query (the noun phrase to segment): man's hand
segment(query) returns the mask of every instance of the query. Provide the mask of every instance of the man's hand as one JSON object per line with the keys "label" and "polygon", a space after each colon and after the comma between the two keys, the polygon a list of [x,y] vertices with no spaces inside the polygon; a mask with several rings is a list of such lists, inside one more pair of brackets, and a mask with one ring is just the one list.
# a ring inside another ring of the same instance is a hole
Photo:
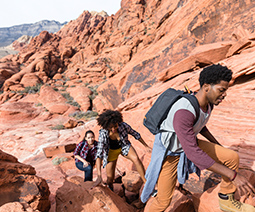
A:
{"label": "man's hand", "polygon": [[234,171],[223,165],[216,162],[209,168],[208,168],[209,170],[224,176],[228,177],[230,179],[235,179],[232,181],[235,185],[240,196],[244,195],[245,196],[245,200],[250,194],[253,198],[255,195],[255,190],[254,188],[248,181],[244,176],[239,173],[236,173],[236,177],[235,178],[234,177],[235,173]]}
{"label": "man's hand", "polygon": [[240,196],[244,195],[246,200],[250,194],[253,198],[255,195],[255,190],[254,188],[248,181],[244,176],[239,173],[238,172],[233,182],[236,185],[237,189],[238,192]]}

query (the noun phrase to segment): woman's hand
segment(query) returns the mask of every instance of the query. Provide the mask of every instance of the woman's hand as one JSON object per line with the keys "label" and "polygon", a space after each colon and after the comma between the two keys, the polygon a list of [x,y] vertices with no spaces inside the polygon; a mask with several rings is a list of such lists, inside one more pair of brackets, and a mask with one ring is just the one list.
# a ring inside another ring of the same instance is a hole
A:
{"label": "woman's hand", "polygon": [[99,185],[103,185],[102,181],[103,183],[102,178],[101,176],[98,176],[96,180],[93,184],[91,188],[89,189],[92,189],[97,186]]}
{"label": "woman's hand", "polygon": [[90,163],[86,161],[83,161],[83,168],[85,168],[90,165]]}
{"label": "woman's hand", "polygon": [[138,139],[145,147],[147,152],[151,153],[152,152],[152,148],[148,146],[146,142],[144,141],[142,137],[139,139]]}

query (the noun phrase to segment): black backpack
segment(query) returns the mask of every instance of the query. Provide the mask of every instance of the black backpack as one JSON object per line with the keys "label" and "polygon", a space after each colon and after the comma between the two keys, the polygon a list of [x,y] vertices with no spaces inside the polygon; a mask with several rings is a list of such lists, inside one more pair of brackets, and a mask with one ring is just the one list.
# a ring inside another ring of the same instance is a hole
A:
{"label": "black backpack", "polygon": [[172,89],[174,88],[170,88],[165,91],[158,97],[156,101],[150,109],[146,114],[143,121],[144,126],[148,128],[151,133],[155,135],[156,134],[160,131],[160,126],[161,124],[167,116],[173,104],[179,99],[183,97],[187,98],[190,102],[194,108],[196,113],[196,119],[194,123],[195,124],[199,117],[200,113],[200,106],[195,96],[190,94],[186,91],[178,90]]}

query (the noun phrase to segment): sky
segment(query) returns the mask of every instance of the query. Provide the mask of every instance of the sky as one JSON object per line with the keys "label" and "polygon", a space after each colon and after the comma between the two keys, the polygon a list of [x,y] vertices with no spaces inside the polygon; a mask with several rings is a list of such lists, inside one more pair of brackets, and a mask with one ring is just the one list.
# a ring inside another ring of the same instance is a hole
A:
{"label": "sky", "polygon": [[16,25],[34,23],[43,20],[53,20],[58,21],[62,23],[66,21],[68,22],[72,20],[76,19],[82,14],[84,10],[101,12],[102,10],[107,11],[108,15],[115,14],[120,8],[121,0],[6,0],[1,3],[0,12],[0,28],[5,27],[10,27]]}

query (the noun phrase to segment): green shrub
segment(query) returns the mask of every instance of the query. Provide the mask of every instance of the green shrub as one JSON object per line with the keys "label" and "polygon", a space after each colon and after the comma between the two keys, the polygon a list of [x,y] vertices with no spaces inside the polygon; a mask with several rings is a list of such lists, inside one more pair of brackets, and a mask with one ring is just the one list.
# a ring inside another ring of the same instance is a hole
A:
{"label": "green shrub", "polygon": [[78,120],[83,119],[87,121],[88,120],[90,120],[96,117],[97,117],[98,113],[95,111],[90,111],[84,112],[80,111],[78,112],[73,112],[75,113],[68,115],[72,117],[73,117]]}
{"label": "green shrub", "polygon": [[60,124],[58,125],[57,125],[53,127],[50,128],[53,130],[61,130],[65,128],[64,125]]}
{"label": "green shrub", "polygon": [[59,157],[61,158],[57,157],[52,160],[53,165],[58,165],[65,161],[68,161],[68,159],[64,157]]}
{"label": "green shrub", "polygon": [[38,83],[40,84],[36,84],[35,86],[29,86],[24,88],[24,90],[18,91],[17,92],[17,93],[26,94],[24,93],[30,94],[39,93],[41,88],[42,84]]}
{"label": "green shrub", "polygon": [[66,87],[63,87],[63,88],[58,91],[61,91],[63,92],[66,91]]}
{"label": "green shrub", "polygon": [[95,98],[98,94],[97,90],[98,86],[92,87],[94,86],[89,86],[88,88],[92,91],[92,95],[89,95],[89,97],[91,100],[95,99]]}
{"label": "green shrub", "polygon": [[72,98],[74,97],[71,97],[69,93],[65,92],[67,93],[61,93],[63,97],[67,99],[67,103],[69,104],[77,107],[80,108],[79,102],[78,104],[76,101]]}
{"label": "green shrub", "polygon": [[36,102],[35,107],[39,107],[42,106],[42,103],[37,103]]}

